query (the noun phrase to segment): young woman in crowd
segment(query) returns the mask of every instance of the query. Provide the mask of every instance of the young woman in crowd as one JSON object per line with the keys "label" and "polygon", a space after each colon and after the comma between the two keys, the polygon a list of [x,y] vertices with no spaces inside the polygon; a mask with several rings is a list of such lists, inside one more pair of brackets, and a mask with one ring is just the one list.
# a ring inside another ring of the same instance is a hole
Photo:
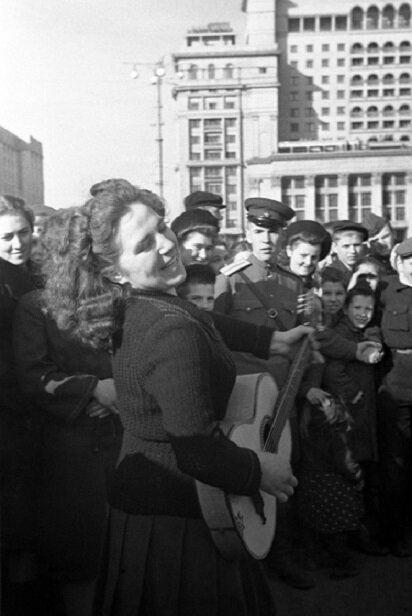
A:
{"label": "young woman in crowd", "polygon": [[0,196],[0,329],[1,333],[0,356],[0,457],[1,479],[1,555],[3,584],[2,605],[4,615],[17,613],[28,585],[35,578],[34,539],[34,501],[32,497],[32,487],[34,483],[34,453],[35,435],[32,427],[29,404],[22,396],[15,376],[12,343],[12,320],[18,298],[25,293],[35,288],[35,282],[31,273],[29,260],[31,248],[34,216],[21,199],[8,196]]}
{"label": "young woman in crowd", "polygon": [[[65,335],[59,327],[59,320],[74,308],[64,291],[74,275],[84,275],[77,266],[79,255],[87,255],[90,246],[83,236],[89,222],[85,213],[75,208],[57,211],[47,221],[39,242],[37,257],[40,261],[44,288],[28,293],[21,298],[15,313],[14,326],[15,363],[22,391],[35,406],[39,437],[38,446],[39,476],[36,488],[38,515],[38,551],[42,578],[56,582],[61,591],[67,616],[90,615],[95,581],[102,548],[106,517],[107,492],[120,448],[121,426],[116,407],[116,396],[112,377],[111,360],[108,351],[96,351]],[[53,311],[54,301],[65,304],[65,313]]]}
{"label": "young woman in crowd", "polygon": [[[206,614],[275,614],[272,598],[257,561],[229,562],[219,556],[200,513],[193,478],[233,493],[254,495],[260,487],[284,500],[292,494],[296,481],[287,462],[272,454],[256,454],[251,450],[234,446],[217,428],[216,420],[222,418],[234,382],[235,372],[231,356],[219,337],[208,314],[176,296],[174,288],[184,280],[185,274],[174,236],[162,220],[163,205],[155,195],[133,187],[100,192],[82,208],[89,221],[77,238],[78,252],[72,251],[73,275],[60,283],[60,301],[50,297],[46,306],[51,316],[68,335],[96,349],[112,349],[118,409],[125,429],[121,454],[110,496],[110,526],[96,613],[124,616],[125,610],[137,614]],[[123,300],[125,289],[130,291],[121,325]],[[110,338],[115,330],[114,345]]]}

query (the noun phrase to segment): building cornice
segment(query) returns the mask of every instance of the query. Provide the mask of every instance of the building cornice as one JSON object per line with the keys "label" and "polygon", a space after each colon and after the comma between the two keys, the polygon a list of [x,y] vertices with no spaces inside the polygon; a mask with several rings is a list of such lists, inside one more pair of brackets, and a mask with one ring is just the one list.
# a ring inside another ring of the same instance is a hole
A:
{"label": "building cornice", "polygon": [[401,158],[404,157],[412,157],[412,148],[407,148],[399,150],[389,148],[384,150],[367,150],[338,152],[340,151],[327,152],[293,153],[287,153],[283,154],[275,153],[267,157],[254,157],[245,161],[247,165],[269,164],[273,162],[290,161],[341,159],[368,158],[368,157],[379,158],[388,156]]}
{"label": "building cornice", "polygon": [[276,56],[280,54],[278,47],[272,47],[274,48],[250,49],[241,49],[222,51],[211,50],[209,51],[185,51],[173,54],[172,57],[174,61],[181,59],[190,59],[213,58],[226,58],[230,57],[236,58],[247,57],[265,57]]}

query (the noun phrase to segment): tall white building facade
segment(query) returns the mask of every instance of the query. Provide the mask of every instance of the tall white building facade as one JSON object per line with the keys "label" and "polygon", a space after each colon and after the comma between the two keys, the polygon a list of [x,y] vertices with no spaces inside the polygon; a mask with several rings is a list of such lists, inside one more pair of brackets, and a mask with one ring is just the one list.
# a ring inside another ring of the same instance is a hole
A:
{"label": "tall white building facade", "polygon": [[326,3],[320,0],[244,0],[242,7],[246,14],[246,26],[240,42],[227,24],[212,24],[203,32],[188,32],[185,51],[175,55],[176,69],[182,77],[176,96],[179,107],[180,168],[182,180],[182,196],[199,188],[221,193],[228,204],[226,231],[238,233],[243,229],[242,204],[245,197],[258,195],[276,198],[292,205],[299,218],[311,218],[327,223],[342,217],[360,221],[367,212],[387,213],[401,238],[412,223],[412,41],[411,2],[341,0],[337,3]]}

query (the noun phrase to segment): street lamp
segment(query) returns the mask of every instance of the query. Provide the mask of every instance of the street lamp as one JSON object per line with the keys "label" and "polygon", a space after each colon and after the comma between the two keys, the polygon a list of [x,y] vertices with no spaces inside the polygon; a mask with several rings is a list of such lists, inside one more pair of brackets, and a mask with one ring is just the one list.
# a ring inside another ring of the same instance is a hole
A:
{"label": "street lamp", "polygon": [[[162,90],[163,79],[164,79],[166,72],[164,67],[163,60],[160,60],[153,68],[152,64],[153,73],[151,83],[156,86],[157,92],[157,100],[156,104],[157,112],[157,138],[156,138],[158,158],[158,177],[159,193],[160,197],[164,198],[164,174],[163,137],[163,113]],[[136,79],[140,77],[138,66],[143,65],[147,66],[147,63],[133,63],[133,67],[131,73],[131,78]]]}

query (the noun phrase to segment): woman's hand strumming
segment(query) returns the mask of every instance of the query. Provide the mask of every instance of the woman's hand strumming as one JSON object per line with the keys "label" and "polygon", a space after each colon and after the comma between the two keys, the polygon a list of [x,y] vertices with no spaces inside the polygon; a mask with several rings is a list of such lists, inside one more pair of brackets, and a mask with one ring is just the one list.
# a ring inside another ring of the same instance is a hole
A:
{"label": "woman's hand strumming", "polygon": [[282,502],[286,502],[289,497],[293,495],[295,486],[297,486],[298,482],[292,471],[289,461],[279,455],[265,452],[258,452],[257,454],[260,462],[262,474],[261,489],[277,497]]}

